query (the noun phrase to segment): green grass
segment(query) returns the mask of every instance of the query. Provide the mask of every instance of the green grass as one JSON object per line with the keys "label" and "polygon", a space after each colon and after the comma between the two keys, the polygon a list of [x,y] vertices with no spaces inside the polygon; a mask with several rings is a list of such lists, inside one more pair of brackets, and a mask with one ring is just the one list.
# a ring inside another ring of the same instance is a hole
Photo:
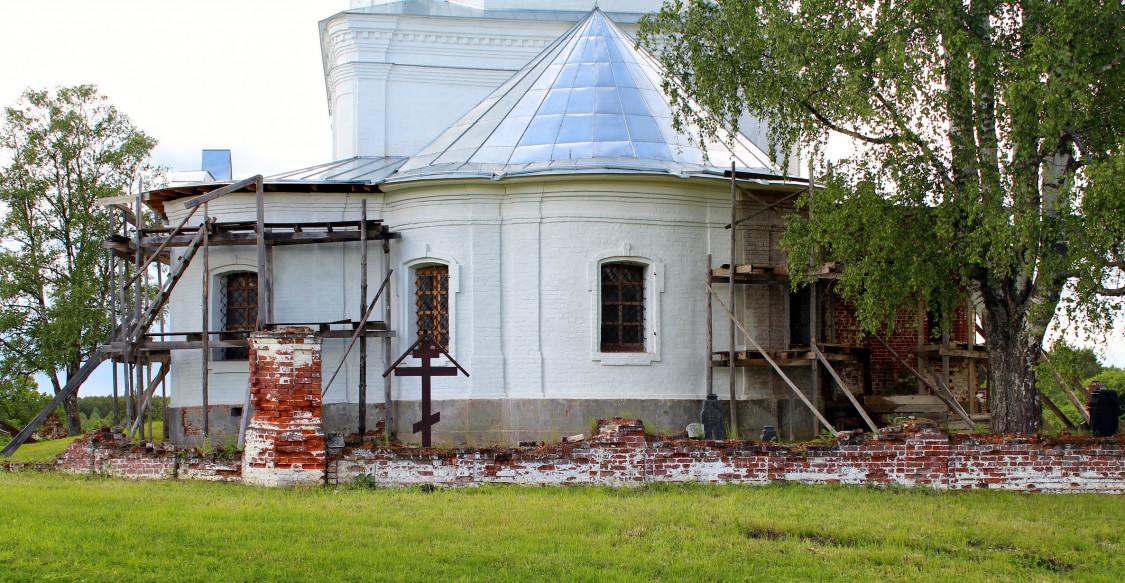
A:
{"label": "green grass", "polygon": [[384,581],[528,580],[853,581],[1118,580],[1125,569],[1125,497],[1089,495],[1036,495],[998,492],[944,493],[920,490],[787,486],[749,487],[651,487],[636,489],[493,487],[450,491],[338,489],[320,488],[285,490],[196,482],[138,482],[47,474],[0,474],[0,580],[174,580],[178,581],[359,580]]}
{"label": "green grass", "polygon": [[[0,463],[52,463],[56,461],[56,456],[64,452],[69,444],[79,437],[68,437],[65,438],[34,443],[25,443],[9,458],[0,457]],[[162,441],[163,425],[162,421],[153,421],[153,434],[157,437],[156,441]]]}
{"label": "green grass", "polygon": [[0,463],[8,462],[13,463],[52,463],[56,461],[56,456],[65,451],[68,445],[79,437],[69,437],[67,438],[23,444],[10,458],[0,458]]}

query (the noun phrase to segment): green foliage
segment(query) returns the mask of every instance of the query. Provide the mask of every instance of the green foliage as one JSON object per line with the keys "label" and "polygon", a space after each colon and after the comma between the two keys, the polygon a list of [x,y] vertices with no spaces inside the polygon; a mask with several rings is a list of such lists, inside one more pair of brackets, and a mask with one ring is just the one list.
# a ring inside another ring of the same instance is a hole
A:
{"label": "green foliage", "polygon": [[24,426],[50,403],[51,397],[39,392],[36,383],[32,377],[25,375],[21,376],[0,378],[0,420],[19,428]]}
{"label": "green foliage", "polygon": [[[312,579],[398,581],[660,580],[677,581],[959,581],[1113,580],[1125,567],[1125,537],[1118,526],[1125,520],[1125,505],[1111,495],[1030,495],[1012,492],[963,492],[811,486],[716,487],[691,484],[619,489],[571,488],[369,489],[364,481],[342,488],[270,489],[187,481],[140,482],[50,474],[0,474],[0,538],[20,542],[4,551],[5,580],[94,580],[175,579],[179,581],[246,581],[287,581]],[[314,532],[316,544],[293,544],[307,539]]]}
{"label": "green foliage", "polygon": [[[694,124],[713,139],[722,125],[736,125],[744,112],[770,122],[769,138],[774,151],[787,154],[799,148],[820,156],[830,134],[849,136],[860,146],[858,155],[826,170],[823,188],[803,197],[782,241],[795,262],[838,262],[845,267],[836,288],[856,305],[863,329],[877,331],[890,324],[899,308],[915,306],[920,299],[947,324],[966,291],[980,310],[991,363],[993,429],[1008,432],[1034,431],[1038,424],[1032,365],[1056,312],[1091,331],[1109,328],[1125,297],[1125,70],[1120,57],[1125,51],[1125,9],[1120,2],[948,2],[940,0],[873,4],[865,0],[820,0],[783,4],[772,0],[673,1],[642,22],[640,38],[671,72],[664,85],[676,105],[676,122],[682,129]],[[809,281],[797,273],[795,286]]]}
{"label": "green foliage", "polygon": [[[1037,365],[1038,387],[1075,425],[1082,424],[1082,417],[1061,387],[1055,375],[1056,372],[1062,377],[1072,391],[1075,386],[1087,387],[1089,378],[1099,374],[1103,369],[1092,349],[1074,347],[1060,337],[1052,345],[1048,353],[1052,366],[1044,360]],[[1052,413],[1048,418],[1054,424],[1054,417]]]}
{"label": "green foliage", "polygon": [[[78,398],[77,405],[80,412],[92,417],[96,413],[107,424],[113,424],[113,398],[109,396],[87,396]],[[154,419],[159,420],[163,418],[168,399],[161,397],[157,394],[152,398],[151,405]],[[123,419],[125,414],[125,398],[118,398],[118,418]]]}
{"label": "green foliage", "polygon": [[[152,172],[146,160],[156,141],[139,130],[89,84],[48,91],[27,90],[13,107],[6,107],[0,133],[0,150],[9,162],[0,169],[0,200],[4,210],[0,223],[0,365],[5,372],[21,374],[46,373],[57,391],[99,342],[107,338],[110,328],[108,255],[101,244],[112,232],[111,213],[97,205],[98,199],[126,193],[140,177]],[[78,421],[78,411],[68,404],[68,415],[73,425]]]}

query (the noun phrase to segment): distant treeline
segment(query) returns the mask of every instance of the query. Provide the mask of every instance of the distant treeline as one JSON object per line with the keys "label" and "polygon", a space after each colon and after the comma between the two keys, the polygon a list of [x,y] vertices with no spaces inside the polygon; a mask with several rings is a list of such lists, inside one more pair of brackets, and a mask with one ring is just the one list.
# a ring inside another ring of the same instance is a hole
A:
{"label": "distant treeline", "polygon": [[[112,425],[114,418],[113,412],[114,408],[113,396],[89,396],[78,398],[78,406],[83,429],[92,429],[107,425]],[[152,402],[152,418],[158,421],[163,419],[167,399],[155,395]],[[125,402],[124,398],[119,398],[117,406],[119,420],[125,418]]]}

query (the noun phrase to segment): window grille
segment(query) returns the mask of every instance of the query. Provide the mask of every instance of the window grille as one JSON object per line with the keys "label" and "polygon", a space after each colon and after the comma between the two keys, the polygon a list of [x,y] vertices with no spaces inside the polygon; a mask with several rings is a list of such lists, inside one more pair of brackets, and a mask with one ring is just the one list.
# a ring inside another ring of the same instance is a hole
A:
{"label": "window grille", "polygon": [[626,263],[608,263],[601,266],[601,331],[600,346],[602,352],[645,352],[645,338],[644,331],[645,311],[644,266]]}
{"label": "window grille", "polygon": [[[220,335],[223,340],[244,339],[248,337],[248,333],[255,330],[258,313],[257,273],[251,272],[237,272],[222,276],[221,282],[221,313],[223,334]],[[235,348],[222,348],[220,354],[222,360],[248,360],[248,348],[237,347]]]}
{"label": "window grille", "polygon": [[421,337],[426,334],[430,334],[443,349],[449,351],[449,327],[448,286],[449,281],[448,266],[444,265],[432,265],[415,269],[416,283],[415,289],[416,295],[417,335]]}

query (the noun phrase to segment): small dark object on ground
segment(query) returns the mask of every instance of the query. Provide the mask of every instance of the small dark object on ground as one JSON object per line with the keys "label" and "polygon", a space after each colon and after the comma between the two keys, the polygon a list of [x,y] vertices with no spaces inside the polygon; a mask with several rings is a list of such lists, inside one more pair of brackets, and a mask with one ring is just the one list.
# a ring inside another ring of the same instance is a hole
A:
{"label": "small dark object on ground", "polygon": [[716,394],[709,394],[705,402],[701,414],[701,420],[704,427],[704,435],[705,439],[725,439],[725,432],[723,426],[723,415],[721,405]]}
{"label": "small dark object on ground", "polygon": [[1094,437],[1108,437],[1116,434],[1119,428],[1120,404],[1118,395],[1115,391],[1107,389],[1095,382],[1091,387],[1089,404],[1090,424],[1091,432]]}

